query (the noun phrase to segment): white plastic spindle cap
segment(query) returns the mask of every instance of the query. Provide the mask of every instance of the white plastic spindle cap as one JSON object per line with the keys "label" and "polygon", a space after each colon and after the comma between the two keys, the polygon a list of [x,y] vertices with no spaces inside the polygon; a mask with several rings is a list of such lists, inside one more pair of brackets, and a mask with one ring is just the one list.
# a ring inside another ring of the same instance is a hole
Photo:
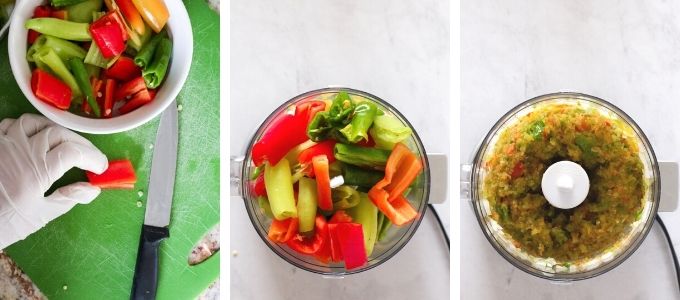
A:
{"label": "white plastic spindle cap", "polygon": [[550,204],[555,207],[562,209],[571,209],[581,204],[585,199],[588,193],[590,185],[588,176],[584,169],[578,164],[571,161],[560,161],[550,166],[543,175],[541,183],[543,194]]}

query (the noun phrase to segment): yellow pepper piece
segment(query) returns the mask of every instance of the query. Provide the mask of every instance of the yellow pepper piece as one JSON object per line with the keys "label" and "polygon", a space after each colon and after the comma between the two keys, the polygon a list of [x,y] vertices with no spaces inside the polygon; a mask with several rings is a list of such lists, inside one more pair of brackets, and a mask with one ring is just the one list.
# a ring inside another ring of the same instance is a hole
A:
{"label": "yellow pepper piece", "polygon": [[169,18],[169,12],[163,0],[132,0],[133,3],[138,12],[139,12],[146,23],[157,33],[161,31],[167,22]]}

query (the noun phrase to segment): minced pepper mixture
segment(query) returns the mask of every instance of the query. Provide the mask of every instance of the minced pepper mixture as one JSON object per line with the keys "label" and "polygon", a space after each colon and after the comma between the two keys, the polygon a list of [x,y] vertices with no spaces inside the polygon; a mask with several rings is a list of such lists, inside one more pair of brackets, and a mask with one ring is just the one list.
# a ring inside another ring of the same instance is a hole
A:
{"label": "minced pepper mixture", "polygon": [[[483,192],[492,209],[492,216],[515,241],[517,246],[532,255],[540,257],[552,257],[558,262],[569,262],[594,256],[611,246],[625,235],[628,226],[637,219],[644,206],[643,198],[646,187],[643,178],[643,166],[635,138],[631,135],[629,125],[601,114],[594,109],[575,104],[538,104],[536,109],[502,132],[492,153],[486,158],[485,165],[487,175],[484,180]],[[542,175],[551,164],[563,160],[570,160],[583,166],[590,178],[590,190],[584,202],[575,208],[565,210],[552,207],[542,194],[541,185]]]}

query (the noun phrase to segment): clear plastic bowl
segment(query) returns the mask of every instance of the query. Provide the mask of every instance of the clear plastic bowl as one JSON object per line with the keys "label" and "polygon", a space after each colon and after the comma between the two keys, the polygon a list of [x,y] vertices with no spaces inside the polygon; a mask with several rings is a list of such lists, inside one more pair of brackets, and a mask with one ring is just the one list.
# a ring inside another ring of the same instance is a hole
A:
{"label": "clear plastic bowl", "polygon": [[[557,281],[569,281],[586,279],[600,275],[616,267],[628,258],[641,244],[653,225],[660,199],[659,167],[651,145],[642,130],[627,114],[609,102],[592,96],[578,93],[554,93],[533,98],[515,107],[502,117],[492,128],[485,137],[475,155],[470,176],[470,195],[475,214],[485,236],[499,254],[516,267],[534,276]],[[559,263],[548,257],[536,257],[522,250],[494,219],[490,215],[492,210],[483,195],[483,185],[486,172],[483,166],[487,156],[492,152],[499,135],[505,128],[516,123],[523,116],[532,111],[538,106],[560,103],[595,107],[601,114],[613,119],[621,120],[637,141],[640,151],[639,155],[644,167],[644,179],[648,185],[644,198],[644,208],[638,221],[632,223],[624,236],[609,248],[592,257],[585,257],[569,264]]]}
{"label": "clear plastic bowl", "polygon": [[264,214],[248,185],[248,179],[255,168],[251,156],[250,150],[268,128],[274,118],[285,111],[289,107],[306,99],[331,97],[341,91],[345,91],[352,97],[362,97],[372,100],[384,111],[395,116],[404,124],[413,129],[411,125],[399,111],[385,101],[373,95],[357,90],[346,88],[324,88],[299,95],[281,105],[269,115],[253,136],[248,146],[241,170],[241,179],[240,190],[250,219],[258,234],[266,245],[280,257],[291,264],[304,270],[324,275],[335,276],[343,276],[362,272],[378,266],[388,260],[396,254],[407,244],[417,229],[425,213],[427,206],[430,190],[430,171],[425,150],[422,143],[415,130],[406,143],[423,161],[423,172],[417,177],[414,187],[406,198],[418,213],[415,220],[400,227],[392,226],[384,240],[377,242],[374,249],[365,266],[347,271],[342,262],[326,264],[317,261],[314,257],[298,253],[287,246],[270,241],[267,237],[268,230],[272,220]]}

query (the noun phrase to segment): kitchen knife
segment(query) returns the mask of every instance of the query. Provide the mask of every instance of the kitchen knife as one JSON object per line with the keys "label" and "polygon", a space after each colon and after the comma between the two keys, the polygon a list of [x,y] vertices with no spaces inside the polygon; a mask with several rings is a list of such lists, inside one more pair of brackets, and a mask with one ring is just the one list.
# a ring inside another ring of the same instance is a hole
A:
{"label": "kitchen knife", "polygon": [[162,114],[155,143],[148,189],[148,197],[144,223],[142,227],[132,288],[131,299],[135,300],[156,298],[156,293],[158,274],[159,248],[161,241],[169,237],[169,227],[177,158],[178,128],[177,107],[175,101]]}

